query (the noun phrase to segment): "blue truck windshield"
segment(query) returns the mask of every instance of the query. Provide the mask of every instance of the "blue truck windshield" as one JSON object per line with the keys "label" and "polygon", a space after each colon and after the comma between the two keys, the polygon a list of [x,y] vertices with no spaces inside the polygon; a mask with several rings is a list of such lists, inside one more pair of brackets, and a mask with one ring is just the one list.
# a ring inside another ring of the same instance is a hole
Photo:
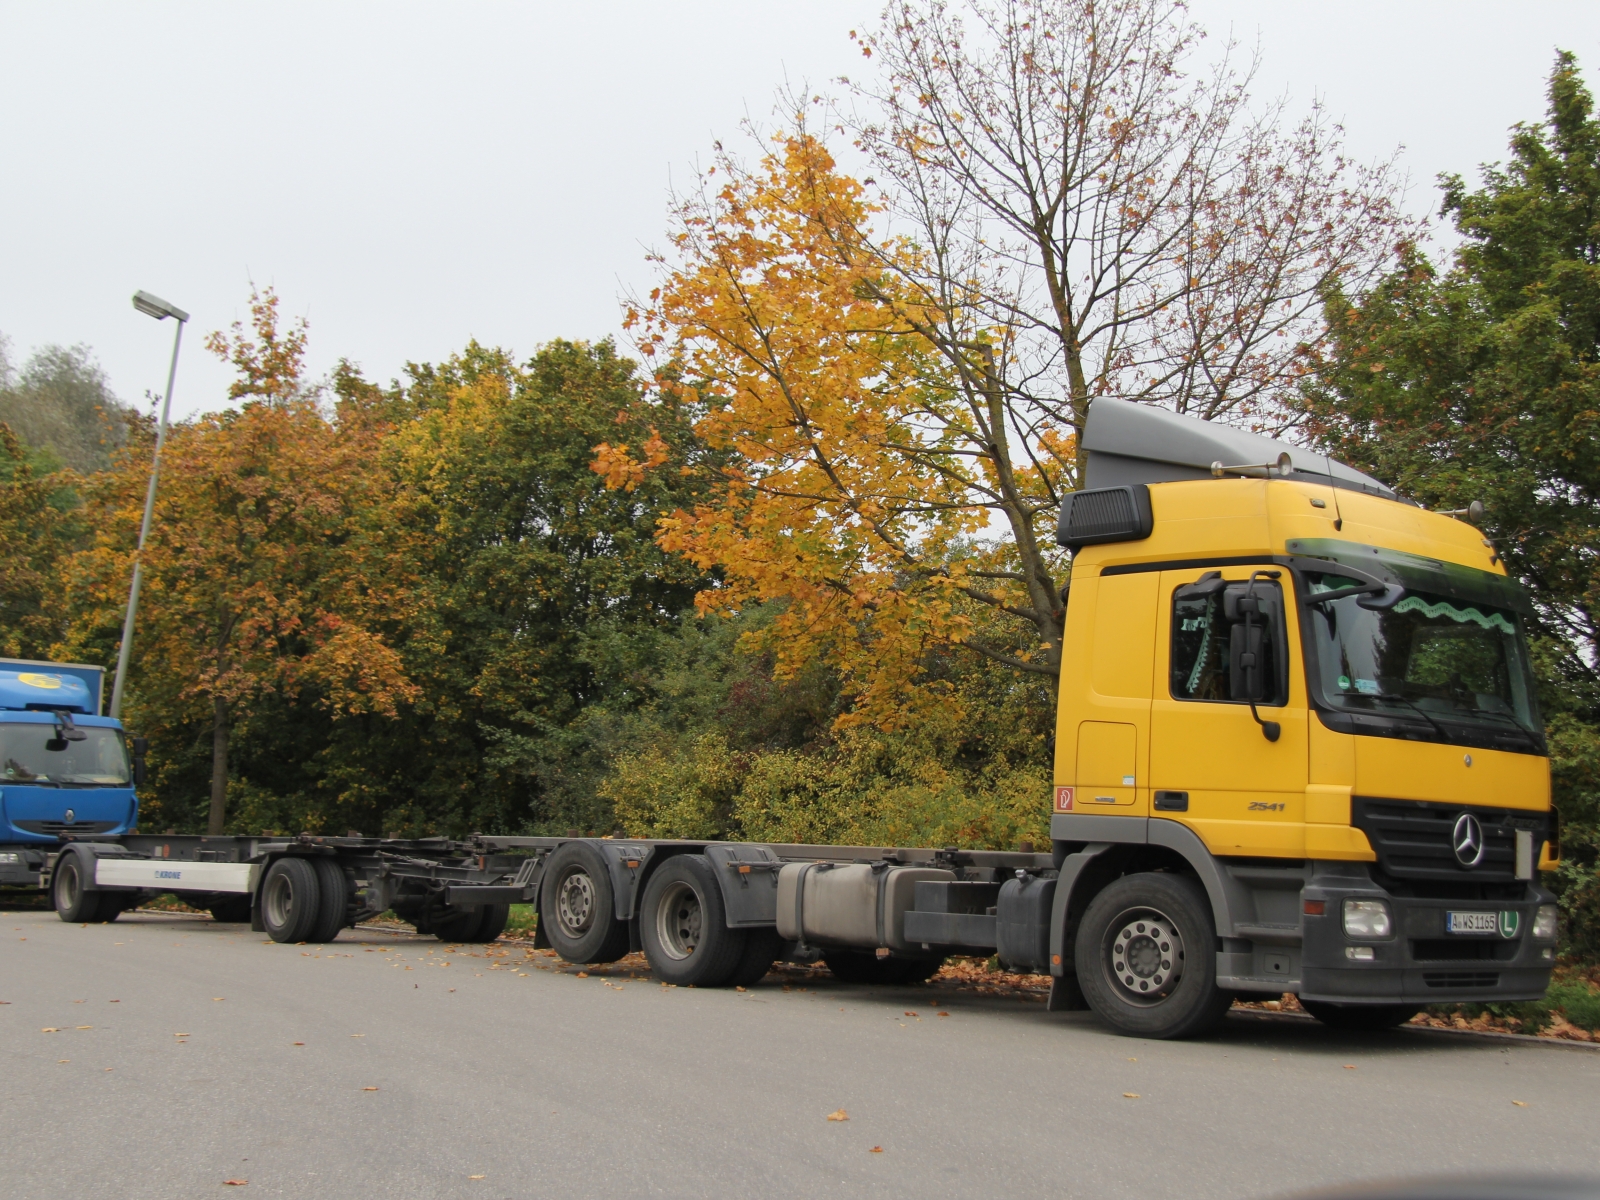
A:
{"label": "blue truck windshield", "polygon": [[76,730],[85,736],[80,740],[68,740],[60,737],[56,726],[43,724],[0,724],[0,782],[32,785],[129,786],[131,773],[122,732],[114,729],[78,726]]}
{"label": "blue truck windshield", "polygon": [[1325,710],[1378,719],[1358,722],[1358,731],[1428,740],[1543,753],[1544,742],[1519,614],[1444,592],[1409,590],[1393,607],[1377,610],[1361,607],[1358,595],[1316,604],[1317,594],[1355,587],[1359,581],[1332,573],[1306,575],[1312,663],[1310,681]]}

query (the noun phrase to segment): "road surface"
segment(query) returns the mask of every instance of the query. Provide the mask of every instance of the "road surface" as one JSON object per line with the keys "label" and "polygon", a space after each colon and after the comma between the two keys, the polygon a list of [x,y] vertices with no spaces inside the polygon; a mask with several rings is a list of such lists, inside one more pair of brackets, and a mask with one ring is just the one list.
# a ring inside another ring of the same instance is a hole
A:
{"label": "road surface", "polygon": [[1224,1034],[1202,1042],[1160,1044],[1111,1036],[1086,1014],[1046,1014],[1041,1005],[919,988],[866,989],[776,974],[746,992],[666,988],[624,967],[581,974],[522,945],[462,948],[363,927],[326,946],[287,946],[210,919],[131,914],[108,926],[66,925],[47,912],[0,912],[0,1123],[6,1145],[0,1197],[172,1197],[247,1195],[375,1200],[528,1197],[1041,1196],[1095,1198],[1267,1198],[1340,1181],[1433,1171],[1530,1168],[1600,1173],[1593,1123],[1600,1108],[1600,1052],[1410,1034],[1339,1036],[1313,1023],[1235,1016]]}

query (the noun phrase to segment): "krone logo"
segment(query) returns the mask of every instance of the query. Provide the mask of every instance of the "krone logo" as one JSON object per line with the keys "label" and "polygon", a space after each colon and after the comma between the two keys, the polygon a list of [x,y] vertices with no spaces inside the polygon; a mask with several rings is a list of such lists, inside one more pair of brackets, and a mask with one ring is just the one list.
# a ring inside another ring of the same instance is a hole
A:
{"label": "krone logo", "polygon": [[1485,855],[1486,847],[1482,828],[1477,818],[1468,813],[1462,813],[1455,822],[1452,834],[1452,847],[1456,858],[1463,867],[1472,868],[1480,864]]}

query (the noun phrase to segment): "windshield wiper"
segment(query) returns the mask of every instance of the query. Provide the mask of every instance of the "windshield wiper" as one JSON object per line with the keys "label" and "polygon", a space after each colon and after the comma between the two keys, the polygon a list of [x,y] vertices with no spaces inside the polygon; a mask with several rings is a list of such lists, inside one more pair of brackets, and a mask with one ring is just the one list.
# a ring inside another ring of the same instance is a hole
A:
{"label": "windshield wiper", "polygon": [[1377,693],[1376,698],[1380,700],[1395,701],[1404,704],[1425,720],[1444,741],[1449,742],[1455,741],[1446,730],[1432,716],[1410,699],[1401,694],[1393,693]]}

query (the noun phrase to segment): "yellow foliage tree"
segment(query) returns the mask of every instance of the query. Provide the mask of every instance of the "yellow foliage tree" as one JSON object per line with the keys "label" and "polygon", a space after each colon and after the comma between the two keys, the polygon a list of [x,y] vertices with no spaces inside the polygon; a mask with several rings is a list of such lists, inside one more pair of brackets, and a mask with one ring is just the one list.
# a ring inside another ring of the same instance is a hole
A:
{"label": "yellow foliage tree", "polygon": [[[386,502],[384,476],[372,468],[383,427],[349,406],[331,420],[303,379],[304,323],[280,331],[276,296],[270,291],[252,296],[252,329],[212,335],[208,344],[240,371],[229,393],[241,407],[178,424],[168,434],[152,533],[144,552],[144,589],[136,634],[129,717],[150,732],[208,716],[212,727],[212,775],[208,830],[224,832],[230,727],[268,692],[294,699],[306,694],[338,715],[369,711],[390,714],[416,694],[394,650],[377,631],[381,622],[404,616],[408,590],[393,577],[383,543],[369,535],[371,511]],[[91,479],[88,503],[94,538],[69,566],[70,586],[89,598],[76,623],[80,638],[116,619],[123,606],[149,467],[146,444],[121,454],[112,469]]]}

